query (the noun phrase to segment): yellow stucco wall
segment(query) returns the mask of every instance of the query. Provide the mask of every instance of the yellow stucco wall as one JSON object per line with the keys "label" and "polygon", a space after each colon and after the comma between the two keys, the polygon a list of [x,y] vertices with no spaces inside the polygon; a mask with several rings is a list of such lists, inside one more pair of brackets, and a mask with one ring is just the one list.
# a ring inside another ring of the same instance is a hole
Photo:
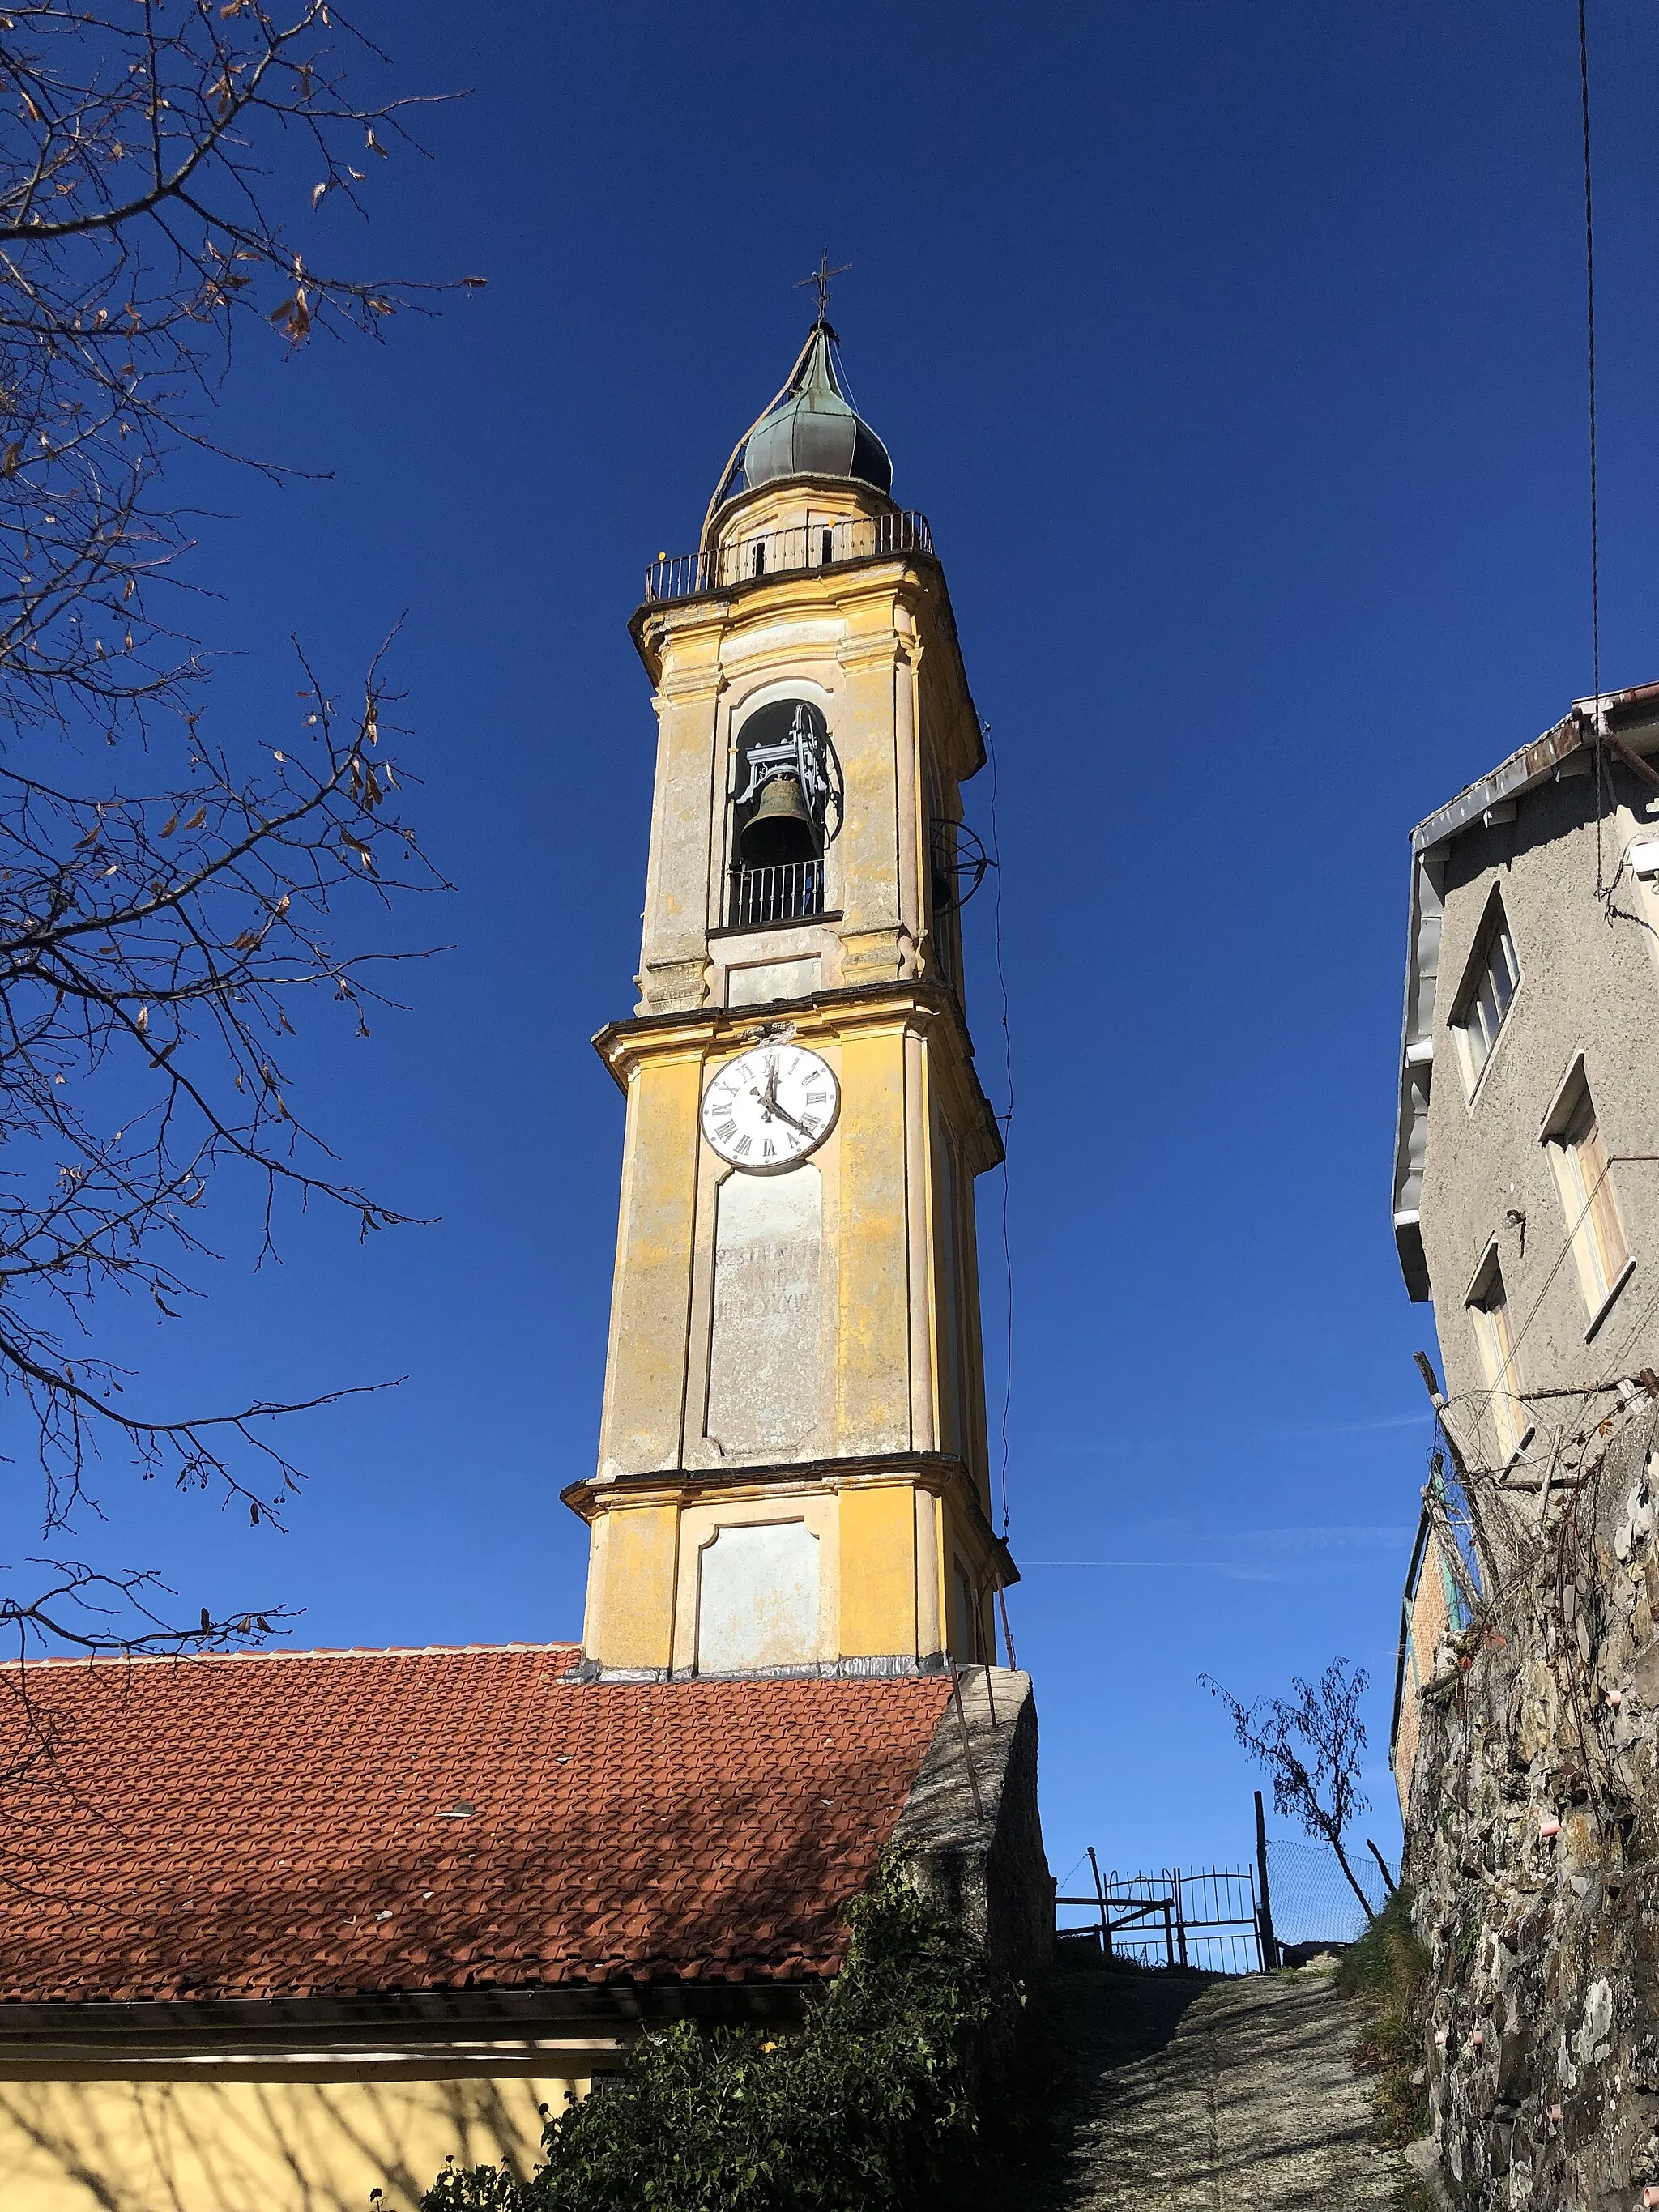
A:
{"label": "yellow stucco wall", "polygon": [[[796,1623],[800,1662],[935,1651],[950,1640],[955,1559],[965,1539],[975,1583],[994,1583],[1000,1559],[982,1516],[989,1506],[971,1183],[999,1155],[994,1127],[956,1008],[939,992],[938,928],[955,945],[955,921],[934,911],[928,855],[932,820],[959,812],[958,785],[985,761],[942,582],[929,559],[882,558],[755,574],[744,550],[740,591],[702,592],[642,608],[633,631],[653,683],[659,726],[636,1015],[595,1040],[629,1098],[621,1222],[597,1479],[565,1493],[579,1512],[615,1524],[593,1547],[584,1650],[606,1668],[694,1668],[699,1644],[697,1547],[726,1525],[787,1518],[789,1469],[803,1469],[802,1519],[829,1467],[849,1462],[831,1543],[823,1528],[817,1624]],[[721,1303],[720,1168],[698,1129],[702,1088],[714,1067],[751,1042],[766,1009],[787,1003],[797,1042],[824,1054],[841,1081],[840,1115],[817,1156],[823,1188],[817,1277],[791,1244],[800,1280],[766,1292],[800,1325],[785,1379],[803,1380],[817,1332],[817,1413],[791,1399],[775,1420],[728,1421],[732,1362],[750,1358],[757,1396],[769,1373]],[[824,915],[740,931],[729,925],[737,767],[746,716],[786,694],[816,701],[830,726],[848,800],[825,855]],[[812,479],[747,492],[707,519],[705,545],[889,514],[889,503],[866,487]],[[977,1500],[960,1499],[951,1545],[899,1458],[911,1453],[959,1459]]]}
{"label": "yellow stucco wall", "polygon": [[[945,1620],[951,1626],[951,1647],[958,1656],[971,1660],[995,1652],[994,1595],[999,1581],[995,1560],[988,1554],[981,1533],[957,1498],[942,1500],[940,1516],[942,1596]],[[959,1561],[976,1594],[979,1650],[975,1650],[972,1632],[964,1645],[958,1632],[956,1564]]]}
{"label": "yellow stucco wall", "polygon": [[674,1466],[680,1455],[684,1385],[684,1362],[692,1256],[701,1080],[700,1053],[644,1060],[632,1079],[622,1223],[614,1285],[605,1428],[609,1474],[647,1473]]}
{"label": "yellow stucco wall", "polygon": [[[817,1496],[825,1462],[850,1461],[847,1509],[837,1509],[836,1568],[821,1586],[817,1642],[798,1656],[822,1662],[956,1648],[954,1558],[960,1553],[976,1588],[993,1590],[1002,1573],[989,1524],[971,1205],[972,1172],[984,1160],[983,1104],[954,1028],[899,984],[890,1000],[800,1011],[795,1035],[832,1060],[842,1083],[841,1113],[821,1152],[824,1197],[819,1335],[823,1419],[792,1456],[812,1468],[805,1496]],[[746,1040],[737,1022],[719,1014],[689,1017],[646,1036],[605,1033],[630,1094],[618,1304],[603,1464],[636,1478],[618,1492],[602,1480],[587,1490],[578,1509],[608,1526],[593,1543],[584,1649],[605,1668],[689,1670],[697,1663],[697,1547],[719,1526],[787,1518],[790,1455],[754,1485],[763,1453],[725,1452],[706,1437],[719,1178],[706,1172],[697,1122],[698,1076]],[[934,1576],[934,1514],[919,1559],[914,1493],[917,1474],[857,1463],[861,1460],[960,1452],[974,1497],[952,1496],[952,1528]],[[666,1465],[629,1466],[647,1429],[675,1423],[681,1443]],[[952,1175],[949,1205],[941,1202],[940,1153]],[[702,1516],[688,1555],[685,1515]],[[955,1412],[944,1419],[939,1399],[949,1389]]]}
{"label": "yellow stucco wall", "polygon": [[848,1036],[842,1048],[840,1309],[840,1360],[835,1381],[838,1408],[837,1449],[845,1454],[902,1449],[910,1442],[908,1226],[905,1177],[903,1037],[896,1030]]}
{"label": "yellow stucco wall", "polygon": [[539,2160],[541,2104],[562,2111],[567,2090],[580,2093],[585,2082],[550,2078],[471,2078],[431,2081],[0,2081],[0,2202],[8,2212],[369,2212],[369,2191],[382,2189],[386,2212],[410,2212],[451,2153],[462,2164],[489,2164],[507,2156],[525,2173]]}
{"label": "yellow stucco wall", "polygon": [[843,1656],[916,1655],[917,1572],[914,1492],[908,1485],[845,1489],[840,1498],[841,1606],[840,1644]]}
{"label": "yellow stucco wall", "polygon": [[605,1565],[605,1602],[598,1656],[605,1665],[623,1668],[664,1668],[671,1663],[679,1510],[673,1504],[612,1509]]}

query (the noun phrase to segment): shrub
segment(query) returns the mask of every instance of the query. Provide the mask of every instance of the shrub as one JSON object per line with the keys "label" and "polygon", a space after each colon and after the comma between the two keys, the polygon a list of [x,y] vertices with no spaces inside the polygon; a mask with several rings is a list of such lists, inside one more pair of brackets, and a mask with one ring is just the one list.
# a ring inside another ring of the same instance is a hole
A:
{"label": "shrub", "polygon": [[1429,2115],[1423,2083],[1412,2078],[1423,2073],[1424,2000],[1431,1960],[1413,1925],[1410,1893],[1403,1887],[1394,1892],[1360,1937],[1342,1954],[1335,1978],[1344,1994],[1358,1998],[1365,2013],[1365,2031],[1358,2055],[1360,2063],[1376,2071],[1381,2139],[1387,2144],[1399,2146],[1428,2132]]}
{"label": "shrub", "polygon": [[982,2092],[1008,2035],[1014,2008],[956,1922],[919,1900],[894,1865],[849,1910],[850,1948],[842,1970],[798,2029],[769,2035],[728,2028],[703,2033],[688,2022],[642,2034],[605,2090],[545,2122],[545,2163],[525,2181],[502,2168],[447,2169],[422,2200],[422,2212],[904,2212],[927,2205],[974,2160]]}

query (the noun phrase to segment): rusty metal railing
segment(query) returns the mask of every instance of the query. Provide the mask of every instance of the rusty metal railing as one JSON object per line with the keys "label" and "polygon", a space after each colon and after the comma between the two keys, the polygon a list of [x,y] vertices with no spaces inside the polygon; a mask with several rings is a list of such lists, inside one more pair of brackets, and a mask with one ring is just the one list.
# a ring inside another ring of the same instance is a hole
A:
{"label": "rusty metal railing", "polygon": [[693,554],[659,557],[646,571],[644,597],[647,603],[662,603],[754,583],[774,576],[915,551],[933,552],[931,530],[926,516],[915,511],[896,510],[890,513],[753,532]]}

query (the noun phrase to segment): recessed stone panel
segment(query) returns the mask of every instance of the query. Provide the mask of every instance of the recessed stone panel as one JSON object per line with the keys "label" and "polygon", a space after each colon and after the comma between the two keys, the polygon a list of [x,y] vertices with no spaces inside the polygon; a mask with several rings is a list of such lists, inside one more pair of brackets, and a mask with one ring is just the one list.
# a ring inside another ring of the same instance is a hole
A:
{"label": "recessed stone panel", "polygon": [[698,1602],[697,1666],[700,1673],[728,1673],[812,1663],[818,1656],[820,1595],[819,1543],[801,1521],[722,1528],[702,1553]]}
{"label": "recessed stone panel", "polygon": [[810,1437],[820,1421],[820,1285],[822,1234],[822,1178],[817,1165],[807,1162],[781,1176],[758,1176],[735,1172],[722,1183],[718,1196],[707,1434],[726,1454],[782,1455]]}
{"label": "recessed stone panel", "polygon": [[777,961],[732,968],[727,973],[726,1001],[729,1007],[737,1008],[805,998],[821,988],[822,957],[817,954],[791,960]]}

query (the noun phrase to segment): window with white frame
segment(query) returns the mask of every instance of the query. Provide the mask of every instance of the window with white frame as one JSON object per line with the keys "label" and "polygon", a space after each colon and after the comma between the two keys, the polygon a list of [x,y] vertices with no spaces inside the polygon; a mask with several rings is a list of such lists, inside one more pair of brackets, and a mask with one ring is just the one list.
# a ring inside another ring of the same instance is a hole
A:
{"label": "window with white frame", "polygon": [[1575,1066],[1553,1109],[1544,1133],[1565,1211],[1568,1233],[1587,1309],[1595,1320],[1630,1270],[1631,1258],[1610,1165],[1582,1060]]}
{"label": "window with white frame", "polygon": [[1457,1036],[1467,1088],[1472,1095],[1494,1047],[1520,981],[1519,963],[1501,896],[1494,887],[1453,1008],[1450,1024]]}
{"label": "window with white frame", "polygon": [[1495,1242],[1486,1253],[1466,1297],[1486,1383],[1499,1465],[1507,1462],[1520,1448],[1524,1424],[1512,1324],[1504,1278]]}

